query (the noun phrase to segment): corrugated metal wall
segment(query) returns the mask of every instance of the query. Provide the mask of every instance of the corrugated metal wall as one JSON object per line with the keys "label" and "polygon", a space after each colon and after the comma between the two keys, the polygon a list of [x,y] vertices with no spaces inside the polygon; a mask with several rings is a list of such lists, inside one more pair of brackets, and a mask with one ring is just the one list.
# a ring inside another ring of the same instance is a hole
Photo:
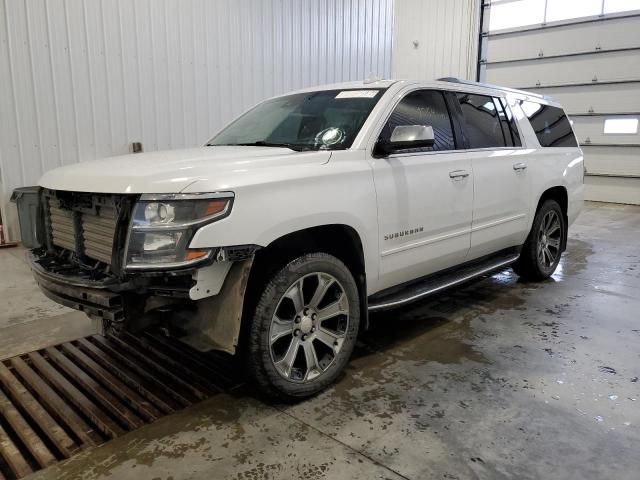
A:
{"label": "corrugated metal wall", "polygon": [[15,232],[15,211],[5,208],[12,188],[35,183],[44,171],[58,166],[100,157],[128,153],[130,142],[141,141],[146,150],[177,148],[201,144],[220,126],[259,100],[283,92],[312,85],[365,78],[370,73],[390,77],[393,18],[393,0],[0,0],[0,137],[1,207],[11,231]]}
{"label": "corrugated metal wall", "polygon": [[396,0],[394,11],[394,30],[393,75],[397,78],[408,78],[431,79],[447,76],[452,76],[472,80],[476,79],[480,7],[481,2],[477,0]]}

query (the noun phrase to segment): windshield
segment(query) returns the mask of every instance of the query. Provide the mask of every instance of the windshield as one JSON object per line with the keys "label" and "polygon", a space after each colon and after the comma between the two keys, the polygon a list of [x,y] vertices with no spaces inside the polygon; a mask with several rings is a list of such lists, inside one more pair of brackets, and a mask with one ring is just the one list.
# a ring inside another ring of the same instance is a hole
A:
{"label": "windshield", "polygon": [[329,90],[289,95],[268,100],[258,105],[230,124],[207,144],[211,146],[225,145],[282,146],[296,150],[345,149],[350,147],[366,119],[382,94],[383,89],[361,89],[357,90]]}

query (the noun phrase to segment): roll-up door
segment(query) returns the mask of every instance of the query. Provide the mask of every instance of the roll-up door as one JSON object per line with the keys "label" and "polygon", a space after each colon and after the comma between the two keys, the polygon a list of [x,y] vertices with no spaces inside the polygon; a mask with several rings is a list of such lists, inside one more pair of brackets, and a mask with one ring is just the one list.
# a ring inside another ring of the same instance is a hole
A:
{"label": "roll-up door", "polygon": [[[574,12],[557,0],[495,0],[484,5],[480,64],[479,71],[480,81],[528,90],[551,97],[565,107],[585,155],[586,177],[586,198],[592,200],[640,204],[640,54],[640,2],[633,0],[623,3],[611,0],[572,2]],[[620,11],[626,7],[637,10]],[[548,21],[559,16],[562,20]]]}

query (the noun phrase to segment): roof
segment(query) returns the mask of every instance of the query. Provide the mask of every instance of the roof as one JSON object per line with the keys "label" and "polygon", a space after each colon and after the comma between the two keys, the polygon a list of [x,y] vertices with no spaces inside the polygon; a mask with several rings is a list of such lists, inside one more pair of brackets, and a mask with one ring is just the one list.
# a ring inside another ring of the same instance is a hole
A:
{"label": "roof", "polygon": [[[310,92],[322,90],[338,90],[388,88],[395,84],[409,85],[415,84],[427,88],[440,88],[448,90],[455,89],[455,84],[465,89],[490,90],[496,92],[504,92],[512,94],[524,100],[530,100],[541,101],[544,103],[554,103],[551,98],[532,92],[512,88],[460,79],[453,77],[444,77],[436,80],[427,81],[423,80],[405,79],[374,79],[359,81],[355,81],[312,86],[292,92],[286,92],[285,94]],[[397,86],[401,89],[401,85]]]}
{"label": "roof", "polygon": [[313,86],[287,93],[300,93],[309,91],[328,90],[366,89],[387,88],[399,81],[398,80],[384,79],[379,79],[375,80],[369,80],[345,82]]}
{"label": "roof", "polygon": [[538,97],[542,99],[547,97],[543,95],[531,92],[508,87],[498,86],[496,85],[478,82],[461,79],[454,77],[444,77],[437,80],[441,82],[455,83],[465,85],[475,86],[492,89],[506,91],[522,95],[529,96]]}

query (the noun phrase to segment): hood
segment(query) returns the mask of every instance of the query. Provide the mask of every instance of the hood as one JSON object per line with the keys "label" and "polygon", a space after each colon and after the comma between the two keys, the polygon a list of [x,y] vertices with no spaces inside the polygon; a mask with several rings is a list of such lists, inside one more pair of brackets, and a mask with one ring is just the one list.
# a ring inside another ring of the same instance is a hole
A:
{"label": "hood", "polygon": [[48,189],[102,193],[179,193],[198,180],[218,178],[223,182],[225,177],[237,177],[238,173],[250,174],[259,169],[326,163],[330,157],[330,151],[298,152],[286,148],[233,146],[216,146],[132,154],[84,162],[55,169],[44,174],[38,184]]}

